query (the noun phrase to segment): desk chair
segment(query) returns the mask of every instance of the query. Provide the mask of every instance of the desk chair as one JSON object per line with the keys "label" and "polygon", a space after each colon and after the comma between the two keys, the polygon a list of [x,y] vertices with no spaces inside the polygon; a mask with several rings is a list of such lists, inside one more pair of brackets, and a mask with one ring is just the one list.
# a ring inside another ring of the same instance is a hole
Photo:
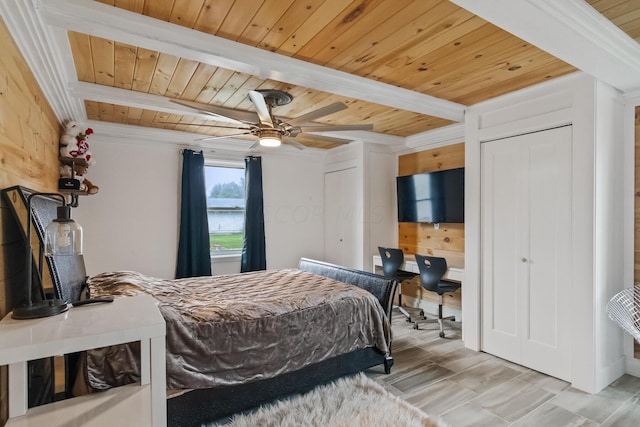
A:
{"label": "desk chair", "polygon": [[415,257],[420,273],[420,278],[422,286],[427,290],[438,293],[439,309],[437,319],[421,319],[416,321],[414,325],[414,329],[419,329],[419,325],[425,323],[433,323],[438,322],[440,329],[439,337],[444,338],[445,336],[443,324],[445,320],[455,321],[455,316],[443,317],[442,311],[443,298],[443,294],[454,292],[462,286],[459,282],[448,281],[442,279],[447,270],[447,263],[445,258],[426,256],[416,254]]}
{"label": "desk chair", "polygon": [[404,261],[403,251],[401,249],[393,248],[378,247],[382,262],[383,273],[385,277],[395,279],[400,286],[398,286],[398,306],[394,306],[393,308],[397,308],[406,318],[407,322],[413,322],[411,311],[415,311],[419,317],[425,317],[422,309],[403,306],[402,302],[401,283],[405,280],[409,280],[417,276],[419,274],[399,269]]}

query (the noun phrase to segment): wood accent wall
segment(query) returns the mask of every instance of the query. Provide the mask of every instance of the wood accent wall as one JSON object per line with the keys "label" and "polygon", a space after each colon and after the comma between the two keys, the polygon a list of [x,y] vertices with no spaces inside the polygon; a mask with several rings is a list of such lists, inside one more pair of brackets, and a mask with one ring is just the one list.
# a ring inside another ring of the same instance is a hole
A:
{"label": "wood accent wall", "polygon": [[[464,224],[450,224],[442,223],[437,231],[432,224],[399,223],[398,236],[399,247],[407,254],[420,254],[446,257],[449,266],[464,267]],[[443,147],[400,156],[398,166],[398,176],[464,167],[464,143],[460,143]],[[417,277],[411,281],[404,282],[402,286],[402,294],[437,304],[439,299],[436,294],[423,289]],[[460,290],[451,295],[444,295],[444,304],[454,308],[461,309],[461,292]]]}
{"label": "wood accent wall", "polygon": [[[640,283],[640,107],[636,107],[635,112],[635,142],[634,146],[635,152],[635,163],[634,167],[635,171],[634,176],[634,194],[635,192],[634,214],[634,283]],[[634,340],[634,357],[640,360],[640,344]]]}
{"label": "wood accent wall", "polygon": [[[58,142],[60,134],[60,124],[3,21],[0,18],[0,43],[2,50],[0,57],[0,190],[15,185],[22,185],[40,191],[56,191],[58,174]],[[6,284],[11,279],[8,266],[24,265],[23,255],[24,247],[22,237],[10,219],[11,212],[0,199],[0,319],[11,309],[7,300]],[[7,370],[4,366],[0,368],[0,425],[4,425],[8,417],[7,410]]]}

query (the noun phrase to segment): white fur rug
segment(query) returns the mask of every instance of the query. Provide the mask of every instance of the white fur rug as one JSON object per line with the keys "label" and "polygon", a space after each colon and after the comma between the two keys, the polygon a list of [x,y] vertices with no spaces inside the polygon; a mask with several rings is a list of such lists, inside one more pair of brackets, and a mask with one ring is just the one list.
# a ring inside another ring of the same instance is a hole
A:
{"label": "white fur rug", "polygon": [[305,394],[262,407],[251,413],[234,417],[225,427],[253,427],[257,426],[290,427],[310,426],[335,427],[382,427],[386,426],[421,427],[443,427],[444,424],[433,421],[422,411],[388,392],[379,384],[361,373],[355,376],[340,379],[332,383],[321,386]]}

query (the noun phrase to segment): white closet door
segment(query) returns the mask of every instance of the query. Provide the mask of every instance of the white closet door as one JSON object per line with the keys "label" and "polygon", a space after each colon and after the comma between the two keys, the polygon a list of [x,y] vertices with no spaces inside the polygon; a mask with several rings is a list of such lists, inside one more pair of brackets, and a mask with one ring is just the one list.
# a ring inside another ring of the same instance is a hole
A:
{"label": "white closet door", "polygon": [[522,264],[527,279],[523,284],[524,304],[523,343],[523,364],[534,369],[565,380],[571,380],[571,343],[570,324],[571,302],[571,205],[572,195],[571,126],[528,135],[526,146],[528,164],[527,187],[528,197],[526,209],[529,213],[528,229],[525,233],[526,263]]}
{"label": "white closet door", "polygon": [[486,143],[481,146],[482,181],[481,185],[482,197],[482,315],[483,323],[482,346],[483,350],[519,364],[521,359],[519,302],[521,298],[520,289],[516,284],[521,281],[520,261],[522,256],[519,249],[522,245],[519,231],[522,222],[519,198],[522,196],[520,189],[522,181],[518,146],[505,140]]}
{"label": "white closet door", "polygon": [[483,272],[482,281],[483,303],[483,350],[562,379],[570,379],[570,311],[571,173],[571,127],[563,127],[486,143],[482,147],[482,192]]}
{"label": "white closet door", "polygon": [[357,172],[356,167],[342,170],[325,173],[325,261],[351,268],[355,268],[357,261],[356,235],[359,222],[357,199]]}

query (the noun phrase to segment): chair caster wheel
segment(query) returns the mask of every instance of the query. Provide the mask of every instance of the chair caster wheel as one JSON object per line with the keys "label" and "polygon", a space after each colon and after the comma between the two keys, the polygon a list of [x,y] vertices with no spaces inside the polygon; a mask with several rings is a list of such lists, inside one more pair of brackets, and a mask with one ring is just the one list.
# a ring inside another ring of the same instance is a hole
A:
{"label": "chair caster wheel", "polygon": [[410,318],[406,318],[405,321],[409,323],[413,323],[412,319]]}
{"label": "chair caster wheel", "polygon": [[413,329],[418,330],[419,328],[419,326],[416,322],[413,326]]}
{"label": "chair caster wheel", "polygon": [[440,332],[439,334],[440,338],[445,338],[445,334],[444,332]]}

